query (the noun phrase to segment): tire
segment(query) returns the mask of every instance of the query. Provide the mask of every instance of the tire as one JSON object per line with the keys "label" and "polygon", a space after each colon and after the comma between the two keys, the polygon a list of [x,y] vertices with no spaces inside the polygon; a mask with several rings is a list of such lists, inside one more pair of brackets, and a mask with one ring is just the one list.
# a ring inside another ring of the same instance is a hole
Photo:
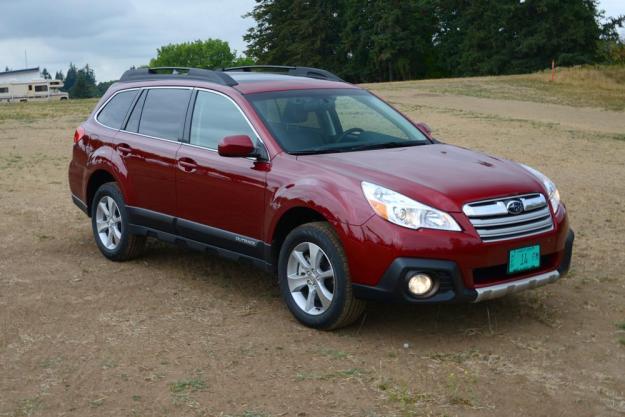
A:
{"label": "tire", "polygon": [[[97,246],[105,257],[113,261],[125,261],[135,258],[140,255],[145,245],[146,238],[142,236],[133,235],[128,232],[128,215],[122,193],[116,183],[111,182],[102,185],[95,193],[91,207],[92,230]],[[106,214],[111,208],[114,214],[112,221]],[[98,232],[98,225],[103,226]]]}
{"label": "tire", "polygon": [[350,325],[361,316],[366,305],[364,301],[354,298],[347,259],[342,246],[333,228],[327,222],[316,222],[302,225],[290,232],[281,247],[278,264],[278,274],[281,294],[288,308],[298,321],[309,327],[325,330],[331,330]]}

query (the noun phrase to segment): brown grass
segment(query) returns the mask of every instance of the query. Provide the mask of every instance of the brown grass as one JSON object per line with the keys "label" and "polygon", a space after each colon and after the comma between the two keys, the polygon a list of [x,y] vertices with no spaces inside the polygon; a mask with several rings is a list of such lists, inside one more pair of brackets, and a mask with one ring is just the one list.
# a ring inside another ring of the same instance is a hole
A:
{"label": "brown grass", "polygon": [[482,77],[434,80],[412,81],[389,84],[390,89],[404,89],[454,95],[462,95],[475,97],[559,104],[577,107],[595,107],[618,111],[625,110],[625,66],[580,66],[568,68],[557,68],[555,81],[551,81],[551,70],[546,70],[538,73],[497,77]]}
{"label": "brown grass", "polygon": [[[444,141],[525,162],[542,170],[558,184],[577,236],[572,274],[554,285],[484,304],[421,307],[369,304],[363,324],[335,332],[319,332],[299,326],[284,307],[272,277],[244,265],[150,241],[145,255],[135,261],[115,264],[104,259],[95,247],[88,219],[70,202],[67,177],[73,130],[92,109],[94,101],[0,106],[0,365],[0,417],[8,416],[331,416],[540,416],[555,415],[616,417],[625,413],[624,340],[625,248],[625,141],[613,139],[622,124],[622,114],[569,107],[553,107],[518,100],[480,99],[458,95],[440,95],[434,91],[476,81],[472,79],[375,85],[376,92],[397,103],[414,119],[428,122]],[[477,81],[484,93],[519,91],[518,80],[510,77]],[[584,85],[570,80],[571,88]]]}

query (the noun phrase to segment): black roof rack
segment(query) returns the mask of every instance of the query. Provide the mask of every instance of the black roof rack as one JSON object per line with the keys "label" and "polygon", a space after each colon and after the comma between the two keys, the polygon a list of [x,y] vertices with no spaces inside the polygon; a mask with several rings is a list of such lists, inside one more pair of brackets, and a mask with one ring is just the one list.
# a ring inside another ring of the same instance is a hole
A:
{"label": "black roof rack", "polygon": [[141,68],[126,70],[119,81],[124,82],[146,81],[153,80],[175,80],[186,79],[211,82],[228,86],[234,86],[238,84],[233,78],[221,71],[216,71],[196,68],[178,67],[157,67],[153,68]]}
{"label": "black roof rack", "polygon": [[270,65],[251,65],[247,66],[241,66],[225,68],[221,70],[225,72],[232,71],[236,71],[251,72],[257,70],[260,72],[285,73],[288,75],[312,78],[333,81],[345,82],[340,77],[326,70],[316,68],[292,66]]}

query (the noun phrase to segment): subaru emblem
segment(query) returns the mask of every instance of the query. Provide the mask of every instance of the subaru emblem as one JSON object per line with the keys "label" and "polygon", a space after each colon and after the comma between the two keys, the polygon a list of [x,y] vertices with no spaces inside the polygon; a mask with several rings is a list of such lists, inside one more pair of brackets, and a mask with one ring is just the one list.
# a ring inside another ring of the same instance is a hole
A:
{"label": "subaru emblem", "polygon": [[519,200],[511,200],[506,203],[506,208],[509,214],[513,215],[517,215],[523,213],[524,209],[523,203]]}

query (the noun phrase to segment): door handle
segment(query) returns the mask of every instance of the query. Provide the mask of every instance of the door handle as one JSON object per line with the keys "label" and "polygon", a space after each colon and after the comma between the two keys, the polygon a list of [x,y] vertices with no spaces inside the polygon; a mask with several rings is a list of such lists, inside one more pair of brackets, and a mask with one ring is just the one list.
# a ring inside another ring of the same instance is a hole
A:
{"label": "door handle", "polygon": [[178,160],[178,165],[181,170],[185,172],[193,172],[197,170],[198,166],[197,164],[193,159],[184,157]]}
{"label": "door handle", "polygon": [[123,156],[127,156],[131,154],[132,153],[132,149],[128,144],[122,143],[120,144],[118,144],[116,148],[117,148],[118,152]]}

